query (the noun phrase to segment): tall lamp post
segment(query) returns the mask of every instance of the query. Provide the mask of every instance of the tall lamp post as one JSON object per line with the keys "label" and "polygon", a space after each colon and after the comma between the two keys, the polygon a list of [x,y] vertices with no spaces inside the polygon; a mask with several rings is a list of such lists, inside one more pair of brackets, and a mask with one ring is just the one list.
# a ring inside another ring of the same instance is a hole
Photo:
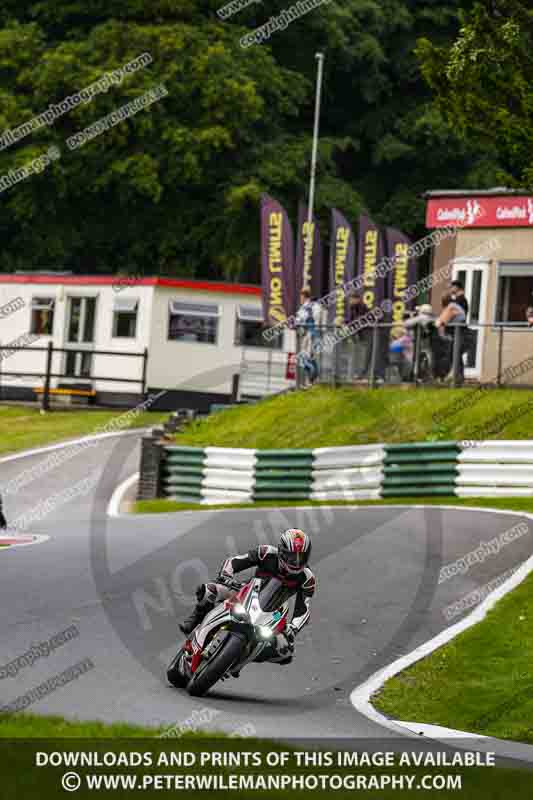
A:
{"label": "tall lamp post", "polygon": [[316,173],[316,167],[320,116],[321,94],[323,73],[324,53],[316,53],[315,56],[318,62],[317,70],[314,123],[311,164],[309,192],[307,230],[307,235],[305,239],[304,262],[304,288],[310,288],[305,284],[309,277],[307,270],[310,260],[310,253],[312,246],[313,239],[312,230]]}

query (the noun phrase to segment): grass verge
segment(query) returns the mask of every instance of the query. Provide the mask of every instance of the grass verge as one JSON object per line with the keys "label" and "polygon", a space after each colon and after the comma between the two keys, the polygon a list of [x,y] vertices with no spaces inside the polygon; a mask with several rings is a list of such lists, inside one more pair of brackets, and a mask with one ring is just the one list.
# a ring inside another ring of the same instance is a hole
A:
{"label": "grass verge", "polygon": [[196,510],[207,511],[223,509],[240,508],[246,509],[276,507],[315,506],[368,506],[401,505],[445,505],[467,507],[482,507],[505,510],[533,513],[533,497],[499,498],[417,497],[413,498],[399,497],[390,497],[378,500],[357,500],[317,501],[304,500],[272,501],[265,501],[248,504],[236,504],[206,505],[178,502],[160,498],[153,500],[136,502],[133,510],[137,513],[168,513],[187,510]]}
{"label": "grass verge", "polygon": [[374,705],[383,712],[398,719],[438,724],[455,729],[533,744],[533,573],[510,593],[499,601],[482,622],[462,633],[451,642],[387,682],[373,700]]}
{"label": "grass verge", "polygon": [[[356,444],[413,442],[478,438],[522,439],[531,437],[527,419],[533,408],[527,404],[533,397],[533,391],[514,389],[492,389],[482,392],[471,389],[449,389],[421,388],[408,390],[387,388],[364,390],[318,386],[304,392],[294,392],[264,400],[259,403],[219,411],[189,425],[175,438],[178,444],[201,447],[210,446],[258,448],[310,448]],[[443,412],[444,420],[435,422],[434,414]],[[526,413],[517,416],[515,412],[519,405]],[[454,406],[464,407],[454,414]]]}
{"label": "grass verge", "polygon": [[[39,408],[15,406],[0,406],[0,455],[5,455],[22,450],[28,449],[100,432],[105,425],[120,416],[122,410],[86,410],[64,411],[54,410],[42,415]],[[168,412],[144,412],[133,418],[129,426],[133,428],[154,426],[168,418]]]}
{"label": "grass verge", "polygon": [[[338,752],[325,748],[332,761],[324,766],[312,766],[298,761],[297,750],[304,748],[302,744],[295,748],[268,740],[235,738],[227,735],[195,732],[168,739],[157,738],[158,730],[125,725],[105,725],[93,722],[67,722],[61,718],[19,714],[12,718],[0,717],[0,756],[2,760],[2,797],[38,798],[63,796],[62,781],[67,774],[70,781],[80,779],[76,797],[91,798],[99,791],[113,791],[113,797],[130,798],[136,789],[142,789],[142,797],[161,796],[161,790],[180,791],[172,782],[191,780],[209,781],[214,779],[247,781],[241,789],[194,788],[194,794],[203,798],[225,798],[237,793],[246,800],[260,796],[299,799],[330,797],[333,789],[314,786],[285,789],[269,788],[268,793],[253,787],[259,781],[296,779],[301,782],[321,776],[325,779],[350,781],[351,785],[333,791],[338,798],[353,797],[355,790],[359,796],[377,797],[387,800],[420,796],[422,788],[424,796],[432,796],[490,800],[512,797],[527,798],[531,796],[533,774],[528,770],[476,767],[432,767],[416,768],[401,762],[399,753],[394,758],[394,766],[365,766],[349,767],[337,764]],[[72,760],[80,753],[87,753],[88,764]],[[344,747],[345,754],[353,758],[351,742]],[[306,750],[313,749],[313,758],[317,759],[316,743],[310,743]],[[414,751],[413,744],[405,740],[405,752]],[[424,781],[439,782],[433,790]],[[454,788],[442,786],[451,779]],[[108,782],[95,786],[95,780]]]}
{"label": "grass verge", "polygon": [[19,738],[31,739],[36,738],[46,739],[51,738],[145,738],[157,736],[162,732],[164,728],[151,728],[120,723],[108,724],[93,721],[85,722],[68,721],[59,716],[41,716],[24,713],[0,714],[0,739]]}

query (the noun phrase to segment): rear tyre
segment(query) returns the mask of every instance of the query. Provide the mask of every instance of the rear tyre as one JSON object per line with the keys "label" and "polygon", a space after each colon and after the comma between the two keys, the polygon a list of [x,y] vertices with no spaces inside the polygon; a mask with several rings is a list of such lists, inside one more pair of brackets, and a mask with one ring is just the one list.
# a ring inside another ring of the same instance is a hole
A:
{"label": "rear tyre", "polygon": [[198,697],[205,695],[209,690],[229,669],[234,664],[240,659],[243,645],[242,639],[230,633],[225,643],[221,648],[205,666],[200,668],[200,671],[192,677],[186,689],[190,695]]}
{"label": "rear tyre", "polygon": [[179,670],[179,664],[183,654],[183,648],[180,649],[169,666],[167,672],[167,678],[170,684],[177,688],[186,688],[188,683],[188,678],[183,676]]}

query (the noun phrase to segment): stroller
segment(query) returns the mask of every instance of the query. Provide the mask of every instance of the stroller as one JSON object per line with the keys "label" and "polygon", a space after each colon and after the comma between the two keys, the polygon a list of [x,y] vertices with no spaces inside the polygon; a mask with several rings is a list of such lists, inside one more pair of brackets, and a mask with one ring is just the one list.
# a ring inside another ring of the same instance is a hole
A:
{"label": "stroller", "polygon": [[422,382],[430,382],[434,380],[440,380],[444,379],[452,367],[453,339],[448,336],[440,337],[436,325],[432,322],[428,322],[422,329],[420,340],[420,349],[418,355],[418,380]]}

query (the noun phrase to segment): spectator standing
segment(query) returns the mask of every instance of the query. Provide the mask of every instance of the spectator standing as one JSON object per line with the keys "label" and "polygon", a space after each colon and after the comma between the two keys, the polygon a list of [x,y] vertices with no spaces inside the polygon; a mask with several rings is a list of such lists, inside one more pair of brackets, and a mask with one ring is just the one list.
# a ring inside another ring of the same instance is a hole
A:
{"label": "spectator standing", "polygon": [[[371,349],[371,339],[368,324],[364,324],[361,328],[354,333],[351,340],[354,350],[361,351],[362,355],[361,362],[363,368],[354,371],[354,379],[359,379],[367,376],[370,363]],[[370,311],[364,302],[360,292],[355,291],[350,294],[348,303],[349,315],[349,324],[355,323],[367,314]]]}
{"label": "spectator standing", "polygon": [[[462,326],[460,333],[461,339],[461,346],[459,355],[458,376],[460,382],[464,382],[464,371],[463,354],[465,351],[466,337],[464,336],[466,324],[466,313],[463,307],[452,299],[451,292],[442,298],[442,311],[435,323],[440,335],[449,339],[450,343],[450,361],[453,357],[453,345],[457,331],[457,326]],[[452,371],[453,363],[450,363],[450,370],[447,376],[449,380],[452,376]]]}
{"label": "spectator standing", "polygon": [[301,332],[299,346],[298,361],[299,365],[303,367],[307,380],[307,385],[312,385],[318,376],[318,366],[316,358],[316,353],[319,345],[320,337],[319,327],[321,319],[321,310],[317,303],[312,303],[310,291],[304,288],[300,294],[300,301],[301,305],[296,314],[296,326]]}
{"label": "spectator standing", "polygon": [[[436,317],[430,304],[423,304],[417,307],[415,313],[404,318],[404,325],[407,331],[414,331],[415,341],[415,351],[413,357],[413,362],[419,364],[418,368],[421,372],[423,380],[439,377],[438,372],[433,369],[435,362],[435,349],[433,345],[435,338],[440,339],[437,333],[434,325]],[[425,369],[420,367],[422,354],[425,349],[428,355],[424,360]],[[416,332],[420,327],[420,336]],[[437,342],[437,351],[439,343],[441,342]]]}
{"label": "spectator standing", "polygon": [[462,307],[465,313],[465,321],[468,316],[469,310],[469,304],[464,291],[464,287],[462,283],[458,280],[453,280],[450,285],[450,294],[452,301]]}
{"label": "spectator standing", "polygon": [[406,328],[414,327],[420,324],[425,328],[431,323],[435,321],[435,316],[433,312],[431,304],[424,304],[416,309],[416,314],[405,319],[404,320],[404,324]]}

